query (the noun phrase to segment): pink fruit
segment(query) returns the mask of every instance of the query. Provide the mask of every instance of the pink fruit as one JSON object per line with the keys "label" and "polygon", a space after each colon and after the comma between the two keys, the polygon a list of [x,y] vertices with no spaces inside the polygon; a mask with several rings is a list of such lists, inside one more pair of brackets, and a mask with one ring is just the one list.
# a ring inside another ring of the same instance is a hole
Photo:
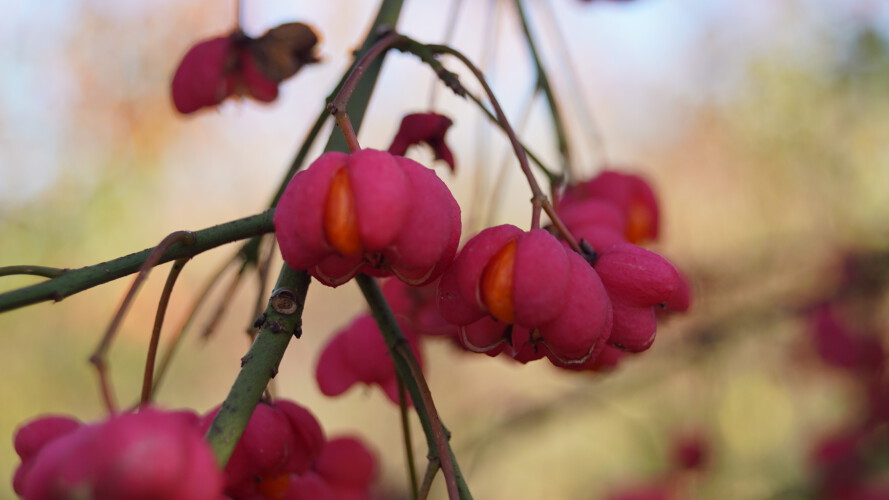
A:
{"label": "pink fruit", "polygon": [[274,218],[277,239],[284,259],[292,268],[306,270],[320,281],[330,286],[338,286],[361,272],[377,276],[394,275],[410,285],[421,285],[435,280],[452,260],[460,236],[460,210],[452,195],[434,172],[411,160],[380,151],[366,149],[350,154],[332,152],[324,154],[305,170],[296,174],[281,197]]}

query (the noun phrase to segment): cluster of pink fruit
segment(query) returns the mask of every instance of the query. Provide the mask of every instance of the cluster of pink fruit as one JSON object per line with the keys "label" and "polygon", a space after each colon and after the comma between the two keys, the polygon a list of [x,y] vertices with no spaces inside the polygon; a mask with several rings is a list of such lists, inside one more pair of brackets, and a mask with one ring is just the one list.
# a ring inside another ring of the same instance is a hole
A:
{"label": "cluster of pink fruit", "polygon": [[258,405],[224,470],[220,470],[207,443],[203,437],[218,409],[202,416],[186,411],[168,412],[152,408],[114,416],[101,423],[83,424],[69,417],[44,416],[21,427],[15,437],[15,449],[22,461],[14,476],[14,490],[26,500],[48,500],[61,498],[207,500],[239,499],[244,500],[282,499],[287,500],[356,500],[369,497],[369,488],[376,471],[376,461],[372,453],[356,438],[344,437],[327,440],[315,417],[307,409],[288,401],[279,400]]}
{"label": "cluster of pink fruit", "polygon": [[[555,207],[568,232],[535,228],[525,231],[509,224],[489,228],[472,237],[458,254],[461,232],[460,206],[434,171],[402,156],[412,144],[425,143],[454,170],[454,157],[443,138],[452,121],[435,113],[407,115],[388,152],[366,149],[350,153],[328,152],[293,177],[280,199],[274,217],[276,237],[285,261],[294,269],[305,270],[324,285],[339,286],[361,273],[380,278],[395,276],[384,283],[384,292],[418,360],[420,335],[448,337],[467,350],[507,356],[524,363],[545,357],[563,369],[596,370],[616,364],[622,353],[646,350],[654,340],[658,311],[688,309],[689,287],[674,267],[662,257],[635,244],[658,236],[658,207],[650,187],[638,177],[611,172],[565,189]],[[202,500],[321,499],[366,499],[376,468],[374,456],[353,437],[327,440],[313,415],[294,403],[280,401],[259,404],[225,468],[221,471],[203,437],[218,410],[203,416],[188,412],[167,412],[151,408],[114,416],[101,423],[84,424],[67,417],[45,416],[20,428],[14,445],[22,461],[14,477],[14,490],[27,500],[63,498],[156,498]],[[173,102],[181,114],[216,105],[232,96],[247,96],[268,103],[277,97],[279,83],[314,61],[317,37],[307,25],[293,23],[280,26],[255,39],[239,31],[197,44],[185,55],[172,81]],[[379,384],[394,402],[399,398],[395,371],[375,321],[367,314],[334,337],[320,356],[316,376],[323,392],[335,396],[358,382]],[[568,244],[580,239],[584,252],[577,252]]]}
{"label": "cluster of pink fruit", "polygon": [[[659,210],[652,189],[638,176],[609,171],[563,191],[555,210],[573,237],[584,242],[585,253],[574,252],[555,229],[524,231],[510,224],[487,228],[468,241],[457,255],[460,232],[460,208],[447,188],[432,170],[404,157],[366,148],[352,154],[327,153],[293,178],[281,198],[275,216],[276,236],[285,260],[292,268],[305,270],[327,285],[338,286],[362,272],[377,277],[395,276],[384,283],[384,292],[399,321],[399,325],[418,356],[420,335],[447,336],[468,350],[495,355],[504,354],[524,363],[545,357],[559,367],[577,370],[599,370],[617,363],[624,352],[642,352],[654,342],[658,312],[687,310],[691,296],[687,282],[665,258],[636,244],[655,239],[659,230]],[[332,339],[318,361],[317,378],[322,391],[330,396],[342,393],[355,383],[379,384],[394,402],[398,400],[395,373],[377,326],[369,314],[359,318]],[[416,134],[417,127],[402,127],[393,144],[427,142],[445,150],[442,127],[427,127],[434,139]],[[416,122],[444,122],[438,114],[409,115]]]}
{"label": "cluster of pink fruit", "polygon": [[856,392],[860,399],[859,407],[850,412],[850,420],[820,437],[811,450],[810,463],[814,478],[814,497],[828,499],[869,500],[889,500],[889,488],[876,471],[881,470],[887,444],[886,427],[889,422],[889,381],[885,378],[886,354],[879,332],[869,331],[853,324],[846,315],[846,308],[852,308],[858,318],[867,317],[867,306],[863,307],[850,290],[861,284],[847,279],[840,287],[840,291],[847,294],[848,298],[831,300],[814,305],[806,314],[811,343],[821,361],[847,379],[847,387]]}

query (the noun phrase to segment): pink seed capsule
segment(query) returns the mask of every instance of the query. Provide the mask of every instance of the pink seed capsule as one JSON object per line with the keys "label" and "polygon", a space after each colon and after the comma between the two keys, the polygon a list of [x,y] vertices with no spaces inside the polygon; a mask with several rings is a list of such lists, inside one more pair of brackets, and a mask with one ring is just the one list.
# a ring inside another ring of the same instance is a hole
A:
{"label": "pink seed capsule", "polygon": [[526,232],[513,226],[503,225],[484,230],[467,243],[439,283],[439,308],[443,318],[461,328],[461,343],[468,349],[481,352],[505,352],[524,362],[546,355],[568,364],[584,362],[602,349],[611,329],[611,306],[604,288],[595,271],[581,256],[565,248],[551,233],[538,229]]}
{"label": "pink seed capsule", "polygon": [[433,171],[411,160],[381,151],[366,149],[350,154],[328,153],[321,156],[305,170],[297,173],[287,187],[279,202],[274,218],[277,239],[284,259],[292,268],[306,270],[324,284],[337,287],[361,272],[379,277],[393,275],[410,285],[422,285],[437,279],[453,259],[460,236],[460,209],[449,190]]}

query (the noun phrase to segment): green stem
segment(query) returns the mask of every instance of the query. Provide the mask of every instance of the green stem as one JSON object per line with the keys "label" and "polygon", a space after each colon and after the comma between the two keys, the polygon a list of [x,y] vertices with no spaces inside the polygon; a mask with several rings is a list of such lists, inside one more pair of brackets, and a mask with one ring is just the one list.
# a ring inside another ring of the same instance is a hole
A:
{"label": "green stem", "polygon": [[408,399],[408,395],[403,381],[399,378],[397,378],[401,423],[405,453],[406,466],[410,482],[412,499],[417,500],[419,492],[413,449],[413,442],[410,428]]}
{"label": "green stem", "polygon": [[[265,313],[265,321],[248,353],[242,360],[243,366],[219,412],[210,427],[207,437],[218,463],[224,465],[228,460],[237,442],[248,422],[266,387],[282,358],[290,339],[290,333],[298,332],[305,295],[310,279],[304,271],[294,271],[285,263],[280,272],[276,290]],[[383,61],[382,57],[374,62],[362,84],[357,88],[350,104],[350,113],[357,129],[361,123]],[[403,0],[383,0],[375,20],[360,51],[366,51],[377,39],[377,34],[394,27],[400,15]],[[274,307],[276,299],[282,299],[281,293],[297,302],[297,310],[289,315],[283,314]],[[324,151],[346,151],[346,145],[340,133],[332,133]],[[294,172],[299,168],[292,168],[290,172]],[[332,95],[340,91],[338,87]]]}
{"label": "green stem", "polygon": [[562,117],[554,93],[539,55],[536,44],[530,30],[522,0],[514,0],[515,5],[530,53],[536,70],[537,80],[537,86],[544,92],[551,115],[557,140],[558,147],[563,163],[563,170],[570,179],[574,174],[572,166],[568,140]]}
{"label": "green stem", "polygon": [[471,495],[450,447],[448,433],[438,415],[427,384],[413,352],[401,331],[393,313],[374,278],[361,274],[355,277],[377,323],[392,357],[398,377],[404,382],[418,415],[426,437],[430,455],[439,461],[444,475],[450,499],[472,499]]}
{"label": "green stem", "polygon": [[284,265],[265,312],[264,322],[253,344],[241,361],[242,367],[229,393],[209,428],[206,437],[220,466],[224,466],[230,457],[252,414],[270,380],[276,375],[278,366],[293,335],[301,336],[301,319],[308,287],[311,280],[306,272],[292,270],[289,266]]}
{"label": "green stem", "polygon": [[[48,300],[59,301],[69,296],[91,288],[137,272],[155,248],[153,247],[136,253],[98,264],[68,271],[58,277],[39,283],[0,294],[0,312],[7,311]],[[194,243],[189,245],[179,243],[172,246],[160,257],[158,264],[186,257],[194,256],[227,243],[274,231],[272,220],[273,210],[269,210],[260,214],[236,220],[194,232]]]}
{"label": "green stem", "polygon": [[0,277],[4,276],[21,275],[29,275],[40,276],[48,278],[56,278],[62,275],[68,271],[67,269],[62,269],[44,266],[26,265],[14,265],[8,266],[0,267]]}

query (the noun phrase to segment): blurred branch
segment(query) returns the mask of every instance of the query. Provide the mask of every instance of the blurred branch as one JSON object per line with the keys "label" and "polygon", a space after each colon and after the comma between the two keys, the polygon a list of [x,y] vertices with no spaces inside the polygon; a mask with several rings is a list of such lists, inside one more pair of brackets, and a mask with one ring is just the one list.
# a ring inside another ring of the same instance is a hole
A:
{"label": "blurred branch", "polygon": [[[53,279],[0,294],[0,312],[6,311],[49,300],[58,302],[69,296],[91,288],[137,272],[155,248],[149,248],[139,252],[98,264],[68,271]],[[188,245],[181,243],[174,244],[159,257],[158,264],[186,257],[191,257],[227,243],[274,231],[272,220],[273,209],[262,213],[193,232],[194,242]]]}
{"label": "blurred branch", "polygon": [[360,274],[355,278],[379,327],[395,366],[398,377],[404,384],[409,393],[426,436],[430,459],[438,461],[445,477],[450,500],[472,498],[449,444],[449,435],[437,413],[431,393],[415,356],[400,328],[391,309],[375,279],[364,274]]}
{"label": "blurred branch", "polygon": [[558,147],[562,160],[563,171],[569,178],[573,176],[574,172],[572,167],[567,133],[564,127],[564,121],[561,115],[560,110],[546,72],[539,55],[536,44],[529,27],[522,0],[515,0],[514,2],[531,56],[535,67],[537,79],[537,86],[545,95],[552,119],[556,136]]}
{"label": "blurred branch", "polygon": [[[261,319],[260,330],[252,346],[242,360],[242,367],[229,393],[212,423],[206,437],[219,464],[224,466],[230,457],[266,387],[275,374],[292,335],[301,336],[301,317],[310,278],[304,271],[294,271],[285,263],[281,269],[275,290]],[[362,47],[362,53],[377,41],[380,34],[392,31],[400,15],[403,0],[383,0],[376,17]],[[374,62],[366,74],[367,78],[359,85],[351,102],[353,109],[349,112],[359,128],[383,62],[381,58]],[[324,151],[343,151],[347,148],[340,133],[332,133]],[[289,182],[289,176],[300,167],[295,165],[282,182],[283,187]],[[300,152],[308,151],[308,146],[304,143]],[[270,225],[273,209],[268,211]],[[254,245],[258,255],[259,241]],[[315,126],[320,130],[319,119]],[[332,94],[338,93],[341,85]],[[245,258],[245,266],[250,261]]]}
{"label": "blurred branch", "polygon": [[496,121],[507,136],[518,160],[519,165],[527,180],[532,193],[532,229],[539,227],[541,209],[548,215],[552,224],[558,231],[572,250],[582,254],[583,252],[578,243],[564,225],[547,196],[540,187],[530,168],[527,153],[505,115],[495,95],[480,69],[466,56],[462,52],[447,46],[430,44],[424,47],[436,54],[448,54],[458,59],[474,76],[482,86],[497,117]]}
{"label": "blurred branch", "polygon": [[[99,378],[100,388],[106,407],[110,414],[114,414],[116,410],[107,370],[107,365],[105,359],[112,341],[139,289],[150,273],[153,267],[157,266],[162,255],[175,245],[190,245],[194,243],[193,233],[186,231],[177,231],[165,237],[151,252],[142,264],[136,277],[123,299],[97,347],[88,360],[95,366]],[[177,259],[177,263],[181,260],[188,259]],[[174,270],[178,267],[174,264]]]}

